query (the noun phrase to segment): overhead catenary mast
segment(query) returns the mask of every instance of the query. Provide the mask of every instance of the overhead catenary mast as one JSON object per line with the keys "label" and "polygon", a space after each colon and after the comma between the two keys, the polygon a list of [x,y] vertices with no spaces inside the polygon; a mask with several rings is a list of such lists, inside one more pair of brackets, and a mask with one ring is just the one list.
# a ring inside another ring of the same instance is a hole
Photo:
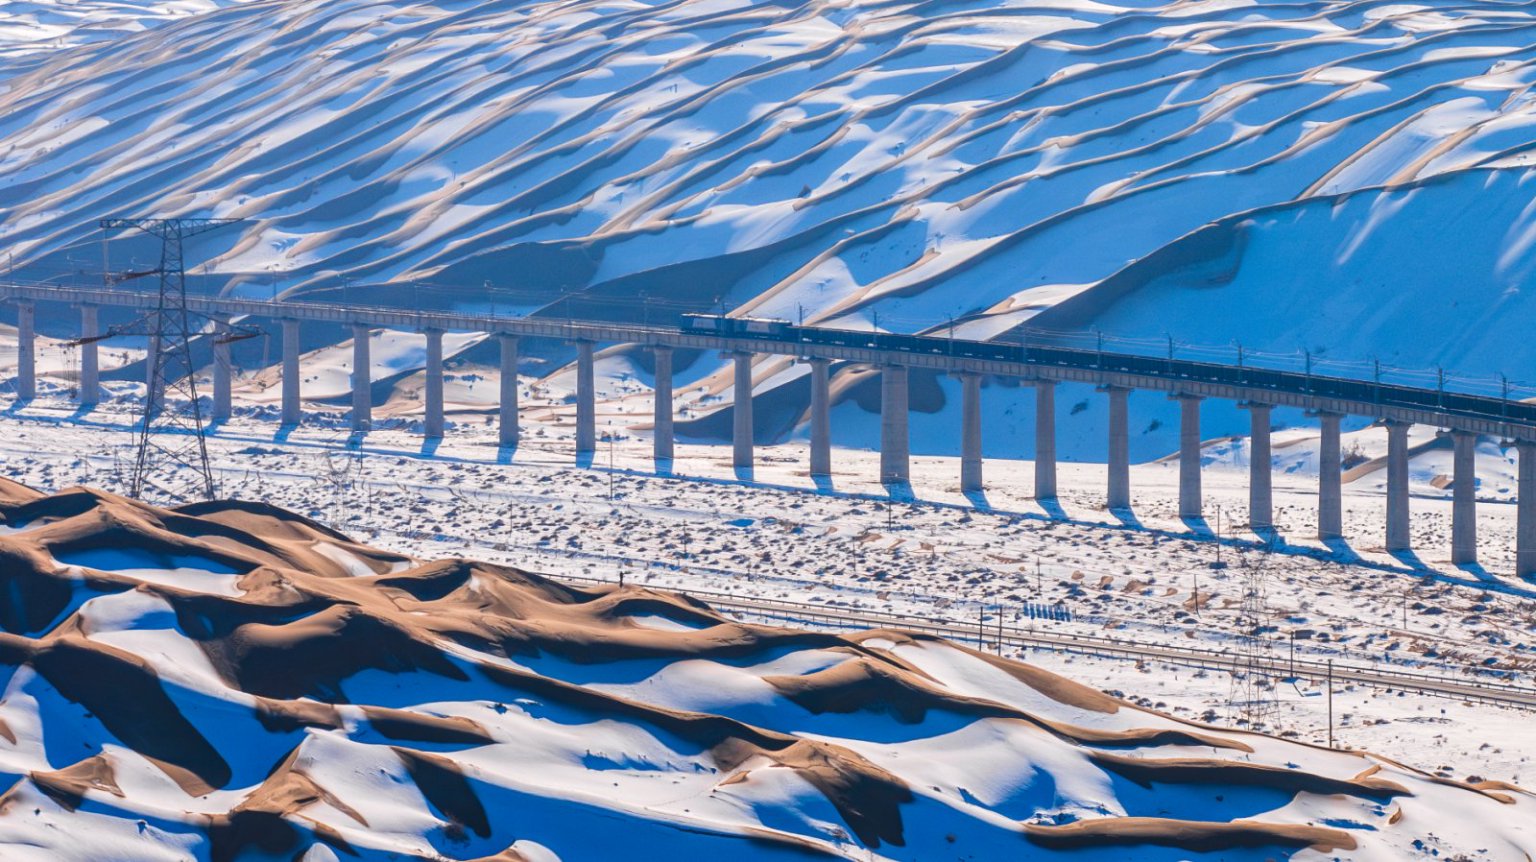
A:
{"label": "overhead catenary mast", "polygon": [[[105,275],[109,283],[157,274],[160,280],[155,308],[127,325],[113,327],[96,339],[129,334],[149,336],[145,395],[134,467],[128,494],[141,500],[150,495],[176,503],[212,499],[216,492],[207,452],[201,404],[198,400],[191,339],[202,331],[205,320],[200,314],[195,326],[187,305],[183,248],[183,239],[240,221],[236,219],[112,218],[100,221],[103,231],[138,230],[161,238],[161,256],[157,269]],[[237,332],[223,337],[227,340],[248,337],[254,333]]]}

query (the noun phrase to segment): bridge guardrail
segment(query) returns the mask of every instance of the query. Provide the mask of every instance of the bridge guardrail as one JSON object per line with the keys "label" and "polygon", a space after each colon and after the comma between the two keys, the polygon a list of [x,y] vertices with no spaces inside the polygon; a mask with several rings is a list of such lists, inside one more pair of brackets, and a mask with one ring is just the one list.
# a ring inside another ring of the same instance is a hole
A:
{"label": "bridge guardrail", "polygon": [[[1435,389],[1317,374],[1278,369],[1236,365],[1056,346],[1052,342],[1016,344],[870,331],[784,325],[767,332],[737,331],[714,336],[670,326],[471,313],[426,312],[419,309],[317,302],[289,302],[198,296],[189,298],[190,307],[221,313],[278,317],[299,315],[334,322],[371,320],[380,324],[413,323],[419,327],[514,332],[528,336],[643,343],[719,342],[718,349],[749,349],[756,343],[763,351],[793,355],[834,349],[848,355],[830,356],[852,362],[878,360],[881,355],[925,357],[926,368],[942,362],[981,364],[977,369],[1031,376],[1053,367],[1068,375],[1047,378],[1092,382],[1109,374],[1130,375],[1142,387],[1165,388],[1169,383],[1234,388],[1218,397],[1265,397],[1266,392],[1323,403],[1338,402],[1318,409],[1340,409],[1360,415],[1382,415],[1399,410],[1403,420],[1446,425],[1462,420],[1476,424],[1462,429],[1536,441],[1536,404],[1511,399],[1507,381],[1501,398],[1448,390],[1442,373]],[[72,302],[97,302],[144,307],[153,297],[143,292],[11,282],[0,282],[0,290],[15,297]],[[1019,366],[1014,372],[1000,369],[1006,365]]]}

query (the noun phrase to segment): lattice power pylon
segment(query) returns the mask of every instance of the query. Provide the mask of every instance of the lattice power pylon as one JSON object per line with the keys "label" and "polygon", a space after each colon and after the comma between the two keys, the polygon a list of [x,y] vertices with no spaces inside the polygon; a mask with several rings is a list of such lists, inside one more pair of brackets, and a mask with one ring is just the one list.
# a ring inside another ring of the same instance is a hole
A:
{"label": "lattice power pylon", "polygon": [[1247,552],[1240,556],[1240,566],[1242,595],[1237,623],[1238,654],[1231,680],[1228,702],[1229,720],[1250,730],[1275,732],[1274,723],[1278,709],[1270,641],[1265,636],[1270,616],[1267,599],[1267,567],[1273,557],[1273,546],[1266,543],[1255,562]]}
{"label": "lattice power pylon", "polygon": [[135,498],[146,499],[151,495],[172,503],[212,499],[216,493],[205,441],[202,408],[196,392],[196,367],[192,356],[191,339],[202,331],[206,318],[198,314],[197,326],[188,310],[182,240],[240,220],[222,219],[113,218],[100,221],[103,231],[138,230],[161,238],[161,259],[157,269],[122,274],[116,281],[152,275],[159,275],[158,299],[154,309],[127,325],[112,327],[104,337],[132,334],[149,336],[147,383],[136,456],[128,493]]}

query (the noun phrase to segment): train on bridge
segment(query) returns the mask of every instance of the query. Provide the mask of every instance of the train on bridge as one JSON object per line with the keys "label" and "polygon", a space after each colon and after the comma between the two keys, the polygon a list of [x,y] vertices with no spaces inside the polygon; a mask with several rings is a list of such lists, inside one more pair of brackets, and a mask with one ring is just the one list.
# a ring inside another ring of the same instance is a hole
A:
{"label": "train on bridge", "polygon": [[1121,372],[1187,379],[1194,382],[1230,385],[1373,403],[1385,407],[1429,410],[1478,418],[1536,424],[1536,403],[1273,369],[1106,352],[1041,343],[966,340],[933,335],[916,335],[798,325],[783,319],[684,314],[681,327],[684,331],[778,343],[788,342],[1043,365],[1109,372]]}

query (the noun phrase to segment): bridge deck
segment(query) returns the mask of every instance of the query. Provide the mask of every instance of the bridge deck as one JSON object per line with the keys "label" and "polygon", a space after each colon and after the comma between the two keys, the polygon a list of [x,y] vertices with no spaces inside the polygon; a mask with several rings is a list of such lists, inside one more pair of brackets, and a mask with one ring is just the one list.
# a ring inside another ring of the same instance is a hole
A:
{"label": "bridge deck", "polygon": [[[712,333],[659,325],[427,311],[351,304],[271,301],[201,296],[189,298],[189,308],[202,314],[421,329],[478,331],[574,341],[652,345],[810,357],[878,365],[896,364],[948,373],[970,372],[1006,376],[1026,381],[1074,382],[1252,402],[1431,426],[1536,442],[1536,404],[1477,395],[1270,369],[1033,344],[1016,344],[784,325],[766,333]],[[0,293],[10,299],[140,308],[152,307],[157,298],[148,292],[7,282],[0,284]]]}

